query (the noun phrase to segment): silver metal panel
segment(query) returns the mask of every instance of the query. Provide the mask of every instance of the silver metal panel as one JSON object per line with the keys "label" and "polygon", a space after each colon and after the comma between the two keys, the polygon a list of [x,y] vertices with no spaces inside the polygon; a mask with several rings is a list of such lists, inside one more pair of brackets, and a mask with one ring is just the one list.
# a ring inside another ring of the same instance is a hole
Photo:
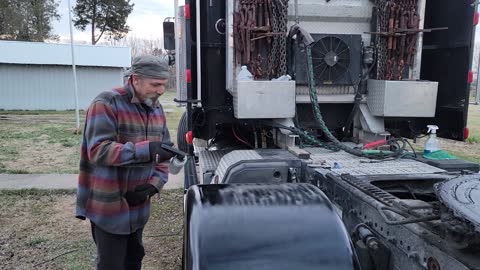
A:
{"label": "silver metal panel", "polygon": [[223,156],[219,163],[219,164],[215,173],[216,177],[217,175],[220,183],[224,176],[230,166],[238,162],[245,160],[259,160],[263,159],[256,151],[252,150],[237,150],[229,153]]}
{"label": "silver metal panel", "polygon": [[[71,56],[71,49],[70,44],[60,44],[36,42],[4,41],[0,41],[0,63],[23,64],[56,65],[71,65],[72,61]],[[128,47],[115,47],[96,45],[75,45],[75,61],[77,66],[123,67],[130,67],[131,63],[131,49]]]}
{"label": "silver metal panel", "polygon": [[308,166],[327,168],[338,175],[345,174],[349,174],[354,176],[371,175],[386,175],[409,174],[428,174],[444,172],[444,170],[428,165],[424,163],[408,159],[401,159],[377,162],[364,158],[360,158],[347,153],[343,151],[336,152],[332,152],[328,150],[313,148],[306,148],[305,150],[311,153],[311,159],[314,161]]}
{"label": "silver metal panel", "polygon": [[[409,77],[415,80],[420,80],[421,65],[423,42],[423,32],[417,33],[416,51],[413,68],[410,69],[411,74],[413,74]],[[419,0],[417,4],[417,11],[419,15],[419,29],[424,29],[425,19],[426,4],[426,0]]]}
{"label": "silver metal panel", "polygon": [[208,150],[207,149],[208,145],[208,141],[203,139],[195,138],[194,137],[193,142],[194,152],[195,156],[198,156],[200,152]]}
{"label": "silver metal panel", "polygon": [[396,81],[374,80],[368,80],[368,86],[367,103],[369,108],[373,115],[377,116],[392,117],[432,117],[435,115],[436,103],[438,88],[438,82],[422,81]]}
{"label": "silver metal panel", "polygon": [[[361,113],[362,117],[360,121],[362,125],[362,129],[377,134],[384,133],[385,131],[384,118],[380,117],[373,116],[368,109],[367,105],[365,104],[360,104],[359,106]],[[366,121],[361,121],[364,120]]]}
{"label": "silver metal panel", "polygon": [[[340,85],[334,85],[330,86],[317,86],[316,89],[316,93],[319,95],[353,95],[355,94],[355,90],[352,86]],[[296,94],[299,95],[309,95],[310,90],[308,86],[297,85],[296,90]]]}
{"label": "silver metal panel", "polygon": [[220,150],[216,151],[200,151],[199,154],[199,162],[201,170],[203,173],[212,171],[212,172],[216,170],[220,161],[224,155],[228,153],[230,151],[223,150]]}
{"label": "silver metal panel", "polygon": [[[186,42],[185,37],[186,33],[185,30],[185,26],[184,7],[180,6],[177,10],[176,23],[175,27],[176,35],[176,52],[175,50],[176,58],[176,88],[177,86],[176,98],[179,100],[187,100],[187,94],[186,71]],[[182,106],[186,106],[186,104],[179,104]]]}
{"label": "silver metal panel", "polygon": [[237,119],[248,119],[271,118],[289,118],[295,115],[295,81],[238,81],[236,87],[233,92],[233,96],[234,114]]}
{"label": "silver metal panel", "polygon": [[[373,3],[368,0],[340,0],[332,1],[304,0],[298,2],[298,13],[301,27],[311,33],[344,34],[361,34],[364,44],[370,44],[370,35],[363,33],[370,31],[370,25]],[[289,26],[293,25],[295,18],[295,5],[294,1],[290,1],[288,10],[289,16]]]}
{"label": "silver metal panel", "polygon": [[[75,100],[72,69],[68,66],[42,65],[22,65],[0,64],[0,109],[11,110],[66,110],[75,108]],[[123,85],[123,68],[85,67],[79,66],[77,69],[79,104],[79,109],[87,109],[94,97],[101,92]]]}
{"label": "silver metal panel", "polygon": [[[201,31],[201,22],[203,22],[203,20],[201,20],[200,12],[201,8],[197,8],[195,9],[196,13],[196,29],[195,27],[196,33],[196,59],[197,73],[196,82],[197,98],[200,102],[196,104],[197,107],[201,107],[202,95],[202,64],[201,43],[202,45],[201,37],[202,37],[200,33]],[[196,0],[196,7],[200,7],[200,0]]]}
{"label": "silver metal panel", "polygon": [[367,87],[368,91],[367,96],[367,104],[371,113],[376,116],[383,116],[384,112],[385,104],[385,96],[384,85],[383,87],[381,83],[385,81],[368,80],[367,83]]}
{"label": "silver metal panel", "polygon": [[[306,31],[310,33],[333,34],[357,34],[362,35],[362,41],[366,44],[370,44],[370,35],[363,33],[371,31],[369,25],[365,23],[349,22],[316,22],[308,21],[302,22],[301,20],[300,24]],[[290,20],[288,24],[288,29],[295,23]]]}
{"label": "silver metal panel", "polygon": [[226,89],[231,93],[233,93],[235,73],[236,69],[235,66],[234,51],[233,24],[233,14],[235,10],[234,0],[226,0],[226,6],[227,4],[226,13],[226,42],[227,46],[226,57],[227,58],[226,63]]}
{"label": "silver metal panel", "polygon": [[[343,95],[317,95],[318,103],[322,104],[323,103],[332,104],[330,103],[335,103],[339,104],[344,103],[354,103],[354,99],[355,95],[351,94],[347,94]],[[311,103],[310,96],[308,95],[297,95],[296,98],[296,103],[299,104]]]}

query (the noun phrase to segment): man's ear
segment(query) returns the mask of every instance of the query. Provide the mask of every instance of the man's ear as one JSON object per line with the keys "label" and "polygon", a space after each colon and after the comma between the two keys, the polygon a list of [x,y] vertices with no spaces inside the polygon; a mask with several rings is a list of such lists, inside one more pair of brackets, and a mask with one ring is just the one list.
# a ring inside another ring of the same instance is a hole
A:
{"label": "man's ear", "polygon": [[141,78],[140,77],[140,76],[136,74],[132,74],[131,77],[132,83],[134,86],[138,86],[139,83]]}

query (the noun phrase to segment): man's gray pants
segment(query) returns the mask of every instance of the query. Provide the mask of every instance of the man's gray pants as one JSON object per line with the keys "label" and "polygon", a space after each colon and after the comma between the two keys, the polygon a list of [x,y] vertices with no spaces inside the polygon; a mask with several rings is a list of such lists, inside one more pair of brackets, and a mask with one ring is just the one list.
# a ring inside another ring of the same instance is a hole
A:
{"label": "man's gray pants", "polygon": [[141,270],[142,260],[145,254],[142,238],[143,228],[129,235],[119,235],[106,232],[91,222],[92,235],[97,248],[97,259],[96,261],[97,265],[96,270]]}

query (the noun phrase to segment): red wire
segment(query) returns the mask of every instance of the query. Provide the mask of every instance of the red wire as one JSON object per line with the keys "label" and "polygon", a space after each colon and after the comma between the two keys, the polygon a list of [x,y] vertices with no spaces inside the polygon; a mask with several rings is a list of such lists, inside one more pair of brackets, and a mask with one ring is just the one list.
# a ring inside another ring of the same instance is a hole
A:
{"label": "red wire", "polygon": [[253,146],[246,141],[240,138],[236,133],[233,124],[232,126],[232,130],[233,134],[237,140],[238,140],[251,148],[255,148]]}

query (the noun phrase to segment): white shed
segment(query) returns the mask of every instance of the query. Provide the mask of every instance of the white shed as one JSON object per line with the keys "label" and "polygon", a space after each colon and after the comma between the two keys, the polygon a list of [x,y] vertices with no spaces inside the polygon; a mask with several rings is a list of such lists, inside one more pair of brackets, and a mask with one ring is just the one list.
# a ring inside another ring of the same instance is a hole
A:
{"label": "white shed", "polygon": [[[69,44],[56,44],[32,42],[0,41],[0,109],[9,110],[66,110],[75,108],[75,99],[71,55],[71,48]],[[77,68],[77,73],[79,104],[79,109],[86,109],[94,97],[101,92],[123,84],[123,74],[125,69],[131,66],[131,50],[127,47],[116,47],[81,45],[75,45],[75,60]]]}

